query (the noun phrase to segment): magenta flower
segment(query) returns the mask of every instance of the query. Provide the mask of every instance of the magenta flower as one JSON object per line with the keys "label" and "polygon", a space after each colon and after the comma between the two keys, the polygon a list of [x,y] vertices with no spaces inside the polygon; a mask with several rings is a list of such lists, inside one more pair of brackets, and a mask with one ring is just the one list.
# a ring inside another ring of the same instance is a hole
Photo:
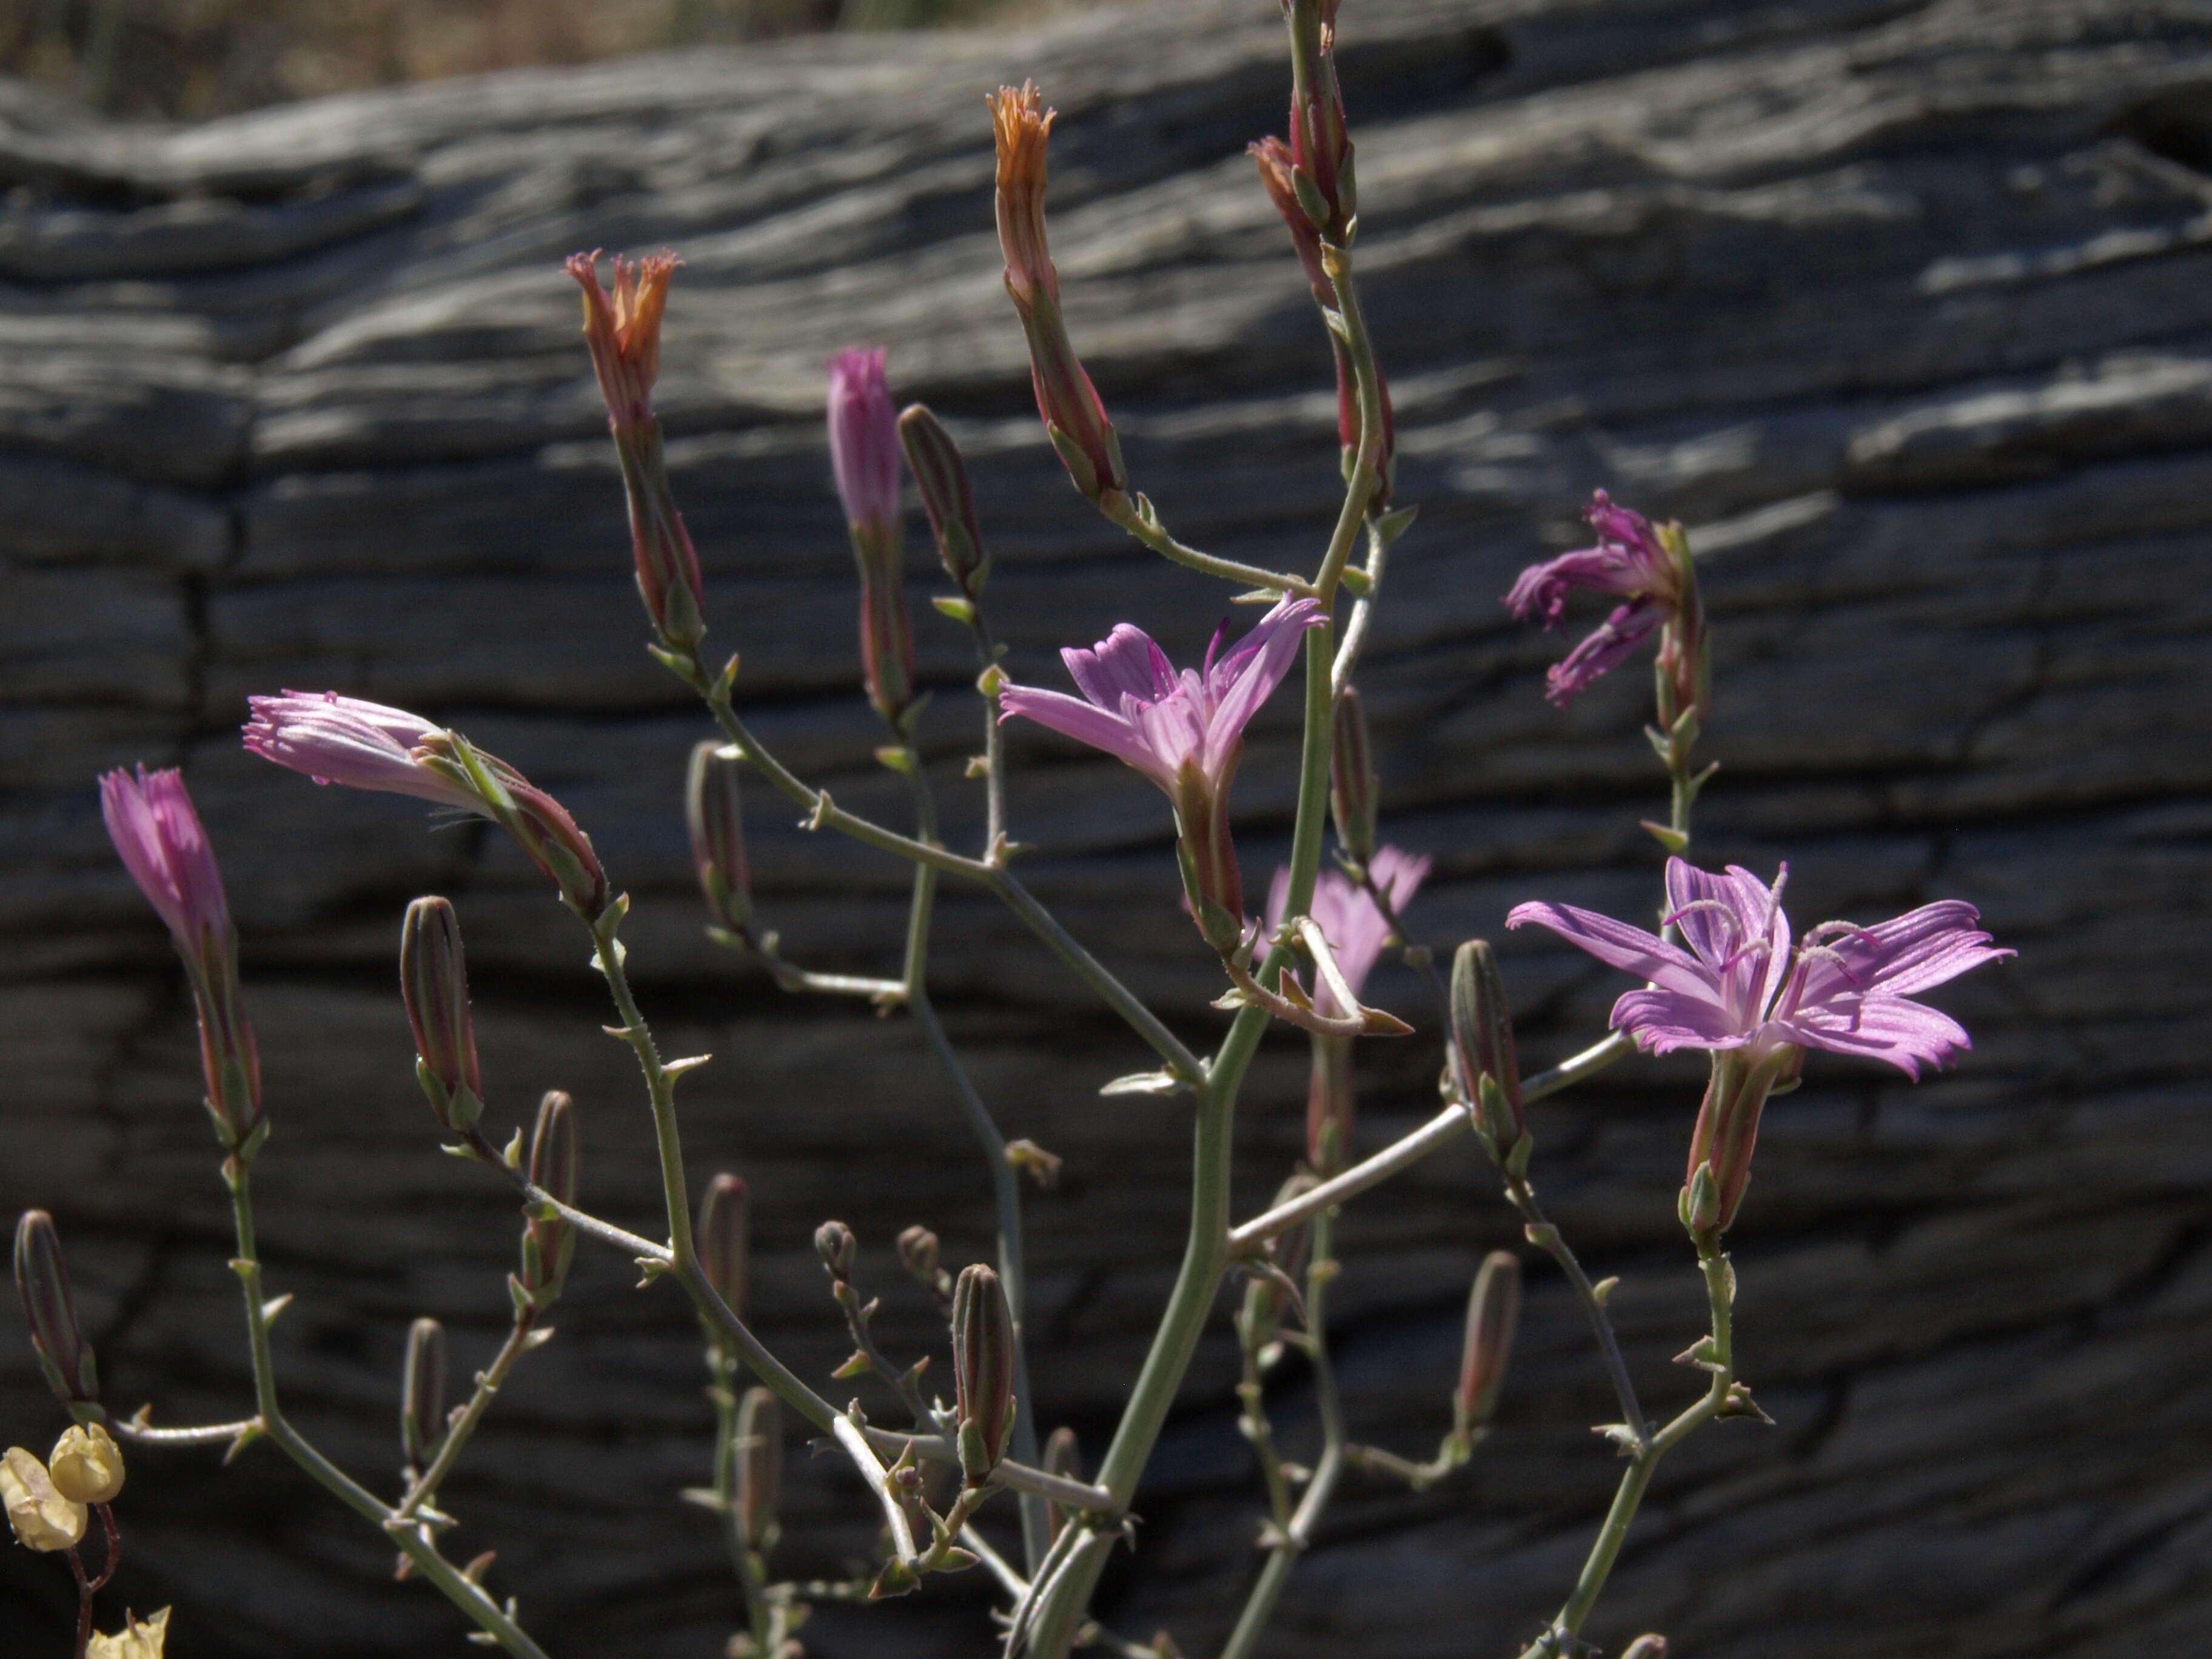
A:
{"label": "magenta flower", "polygon": [[1317,601],[1285,596],[1225,655],[1218,631],[1201,669],[1177,671],[1152,638],[1129,623],[1119,624],[1091,650],[1064,648],[1063,659],[1085,698],[1009,684],[1000,691],[1001,719],[1023,716],[1115,756],[1153,780],[1176,807],[1186,888],[1202,933],[1220,950],[1233,950],[1244,931],[1242,887],[1225,811],[1226,794],[1241,756],[1244,728],[1288,672],[1305,630],[1328,620]]}
{"label": "magenta flower", "polygon": [[103,815],[115,848],[137,884],[172,933],[191,981],[198,1018],[208,1107],[226,1144],[235,1150],[260,1121],[260,1079],[257,1045],[240,1002],[235,938],[219,866],[179,770],[149,771],[141,764],[134,775],[119,769],[100,778]]}
{"label": "magenta flower", "polygon": [[1680,546],[1679,530],[1670,532],[1674,546],[1641,514],[1615,506],[1603,489],[1596,491],[1585,516],[1597,532],[1597,544],[1526,568],[1504,599],[1518,620],[1535,615],[1549,630],[1563,621],[1567,594],[1577,588],[1607,593],[1627,599],[1547,674],[1547,697],[1562,708],[1598,678],[1628,659],[1648,639],[1671,623],[1678,637],[1662,642],[1662,666],[1669,669],[1679,708],[1703,707],[1702,618],[1686,550]]}
{"label": "magenta flower", "polygon": [[901,452],[895,409],[886,384],[886,349],[843,349],[829,359],[828,428],[835,480],[850,525],[887,532],[898,520]]}
{"label": "magenta flower", "polygon": [[1959,901],[1942,901],[1869,927],[1841,921],[1821,922],[1794,943],[1780,900],[1787,865],[1770,888],[1739,866],[1714,876],[1674,857],[1668,864],[1668,925],[1679,926],[1686,949],[1625,923],[1572,906],[1524,902],[1509,914],[1506,925],[1541,924],[1607,963],[1636,974],[1651,983],[1618,1000],[1610,1022],[1650,1051],[1744,1049],[1756,1060],[1785,1048],[1817,1048],[1882,1060],[1917,1079],[1922,1065],[1941,1066],[1972,1044],[1957,1022],[1911,998],[1983,963],[2016,954],[1991,945],[1973,906]]}
{"label": "magenta flower", "polygon": [[135,775],[118,769],[100,779],[103,816],[116,850],[137,884],[164,922],[186,960],[198,962],[212,938],[228,941],[232,927],[221,872],[179,770],[167,769],[149,773],[142,763]]}
{"label": "magenta flower", "polygon": [[[1367,892],[1340,872],[1327,869],[1318,873],[1309,912],[1332,948],[1345,981],[1356,995],[1362,991],[1392,932],[1390,923]],[[1375,885],[1384,894],[1393,911],[1401,914],[1431,870],[1430,856],[1409,854],[1391,845],[1376,850],[1368,867]],[[1265,921],[1267,935],[1277,932],[1285,917],[1290,876],[1288,866],[1279,867],[1271,884]],[[1360,1012],[1340,1007],[1325,978],[1318,977],[1313,995],[1316,1010],[1328,1016],[1340,1016]]]}
{"label": "magenta flower", "polygon": [[333,693],[287,691],[281,696],[249,697],[252,718],[243,730],[246,750],[323,784],[406,795],[490,818],[508,830],[571,903],[588,917],[597,917],[608,900],[606,880],[587,837],[560,804],[506,763],[475,749],[456,734],[408,711]]}

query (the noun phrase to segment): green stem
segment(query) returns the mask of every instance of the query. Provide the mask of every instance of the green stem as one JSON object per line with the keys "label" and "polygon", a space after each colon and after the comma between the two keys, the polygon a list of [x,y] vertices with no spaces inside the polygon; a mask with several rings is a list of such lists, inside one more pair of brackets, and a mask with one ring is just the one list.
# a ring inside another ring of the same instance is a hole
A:
{"label": "green stem", "polygon": [[1322,243],[1322,260],[1334,288],[1344,343],[1353,371],[1361,420],[1359,441],[1338,522],[1312,588],[1324,600],[1333,597],[1365,517],[1378,481],[1383,438],[1381,385],[1378,369],[1353,281],[1351,251]]}
{"label": "green stem", "polygon": [[505,1650],[520,1659],[547,1659],[542,1650],[485,1591],[441,1556],[422,1522],[394,1526],[398,1515],[329,1461],[288,1422],[278,1401],[270,1331],[270,1318],[263,1295],[251,1194],[251,1161],[234,1155],[225,1161],[224,1175],[232,1195],[238,1255],[231,1264],[243,1290],[260,1432],[340,1502],[383,1532],[418,1571]]}
{"label": "green stem", "polygon": [[737,1358],[717,1342],[709,1345],[708,1359],[714,1381],[712,1395],[716,1413],[716,1435],[712,1486],[725,1543],[743,1593],[756,1659],[777,1659],[778,1633],[762,1563],[752,1548],[738,1508],[735,1474],[741,1367]]}
{"label": "green stem", "polygon": [[1649,1439],[1632,1459],[1571,1593],[1549,1630],[1522,1652],[1521,1659],[1559,1659],[1578,1651],[1580,1632],[1616,1563],[1631,1525],[1661,1458],[1697,1429],[1726,1413],[1731,1406],[1734,1381],[1731,1309],[1735,1280],[1728,1258],[1710,1238],[1699,1238],[1698,1245],[1701,1269],[1705,1279],[1711,1323],[1711,1381],[1707,1394]]}
{"label": "green stem", "polygon": [[690,1201],[673,1097],[675,1076],[667,1070],[627,979],[623,951],[616,934],[627,911],[627,900],[619,900],[589,924],[599,966],[623,1025],[617,1035],[634,1049],[648,1089],[669,1231],[671,1262],[679,1273],[697,1266],[690,1218]]}
{"label": "green stem", "polygon": [[1555,1261],[1571,1285],[1593,1329],[1626,1428],[1639,1449],[1649,1443],[1650,1430],[1603,1301],[1572,1249],[1540,1207],[1533,1188],[1525,1177],[1508,1172],[1505,1176],[1506,1196],[1524,1218],[1527,1237]]}
{"label": "green stem", "polygon": [[1198,572],[1255,588],[1307,595],[1314,591],[1300,577],[1207,554],[1182,544],[1167,532],[1145,498],[1115,495],[1100,502],[1101,514],[1147,547],[1176,562]]}
{"label": "green stem", "polygon": [[473,1392],[460,1417],[449,1426],[429,1467],[412,1486],[394,1513],[395,1520],[407,1520],[423,1509],[434,1507],[438,1488],[454,1466],[516,1363],[530,1347],[539,1310],[533,1307],[518,1311],[508,1336],[489,1368],[477,1376]]}

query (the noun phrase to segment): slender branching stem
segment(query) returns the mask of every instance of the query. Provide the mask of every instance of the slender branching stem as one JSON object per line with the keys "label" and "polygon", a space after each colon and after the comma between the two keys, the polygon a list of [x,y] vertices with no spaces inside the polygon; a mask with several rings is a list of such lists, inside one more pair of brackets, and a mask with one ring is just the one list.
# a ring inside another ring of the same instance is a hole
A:
{"label": "slender branching stem", "polygon": [[107,1425],[118,1437],[146,1446],[176,1446],[227,1443],[236,1441],[240,1436],[258,1431],[260,1425],[257,1418],[234,1422],[169,1429],[155,1428],[143,1421],[143,1413],[129,1420],[110,1419]]}
{"label": "slender branching stem", "polygon": [[441,1439],[431,1464],[411,1486],[394,1513],[395,1521],[408,1520],[423,1510],[434,1508],[438,1491],[521,1356],[534,1346],[540,1310],[526,1305],[517,1311],[509,1334],[490,1365],[476,1377],[473,1391],[460,1416],[451,1424]]}
{"label": "slender branching stem", "polygon": [[1192,570],[1254,588],[1302,595],[1314,594],[1316,588],[1297,576],[1206,554],[1185,545],[1167,532],[1146,500],[1116,494],[1107,496],[1099,505],[1103,514],[1148,548]]}
{"label": "slender branching stem", "polygon": [[1505,1195],[1524,1218],[1527,1237],[1553,1258],[1571,1285],[1595,1334],[1607,1376],[1614,1390],[1626,1430],[1638,1449],[1648,1442],[1651,1431],[1605,1305],[1605,1300],[1558,1229],[1546,1216],[1528,1179],[1510,1170],[1505,1173]]}
{"label": "slender branching stem", "polygon": [[225,1161],[224,1175],[232,1195],[238,1255],[231,1264],[243,1291],[258,1410],[258,1437],[270,1439],[315,1481],[350,1510],[380,1529],[419,1571],[504,1650],[520,1659],[547,1659],[541,1649],[483,1588],[444,1559],[433,1540],[429,1527],[419,1518],[407,1522],[322,1455],[285,1418],[278,1398],[270,1333],[272,1315],[264,1297],[252,1201],[250,1159],[234,1155]]}
{"label": "slender branching stem", "polygon": [[781,1632],[775,1609],[769,1595],[763,1564],[746,1533],[738,1499],[736,1476],[739,1404],[738,1388],[743,1373],[739,1362],[719,1342],[711,1342],[707,1352],[713,1383],[710,1392],[715,1412],[716,1431],[712,1481],[715,1511],[745,1605],[748,1627],[757,1659],[777,1659]]}

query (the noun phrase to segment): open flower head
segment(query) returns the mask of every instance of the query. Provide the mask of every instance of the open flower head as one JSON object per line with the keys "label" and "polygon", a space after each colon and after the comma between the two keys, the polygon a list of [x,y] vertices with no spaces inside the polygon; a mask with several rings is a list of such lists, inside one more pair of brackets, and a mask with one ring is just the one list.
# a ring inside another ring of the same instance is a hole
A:
{"label": "open flower head", "polygon": [[[1317,875],[1310,913],[1334,952],[1337,964],[1350,988],[1357,994],[1378,961],[1392,931],[1389,922],[1365,890],[1336,870],[1323,870]],[[1393,910],[1401,914],[1428,873],[1432,860],[1426,855],[1410,854],[1392,845],[1377,849],[1368,868],[1376,886],[1385,895]],[[1291,872],[1280,866],[1271,882],[1266,919],[1267,933],[1272,935],[1285,921]],[[1313,994],[1316,1010],[1328,1016],[1340,1016],[1358,1012],[1340,1007],[1325,977],[1319,977]]]}
{"label": "open flower head", "polygon": [[1844,921],[1823,921],[1795,940],[1781,902],[1786,864],[1771,887],[1739,866],[1713,875],[1675,857],[1667,864],[1668,922],[1680,929],[1681,945],[1578,906],[1526,902],[1509,914],[1508,927],[1540,924],[1601,960],[1650,981],[1617,1000],[1610,1022],[1650,1051],[1742,1049],[1755,1061],[1786,1048],[1821,1049],[1885,1060],[1917,1079],[1923,1066],[1942,1066],[1972,1044],[1958,1022],[1913,998],[1981,964],[2015,954],[1992,945],[1973,905],[1944,900],[1867,927]]}
{"label": "open flower head", "polygon": [[1568,592],[1579,589],[1615,595],[1625,601],[1547,673],[1547,696],[1562,708],[1605,673],[1626,661],[1644,642],[1671,622],[1685,637],[1671,647],[1681,661],[1678,701],[1684,708],[1702,700],[1693,682],[1701,672],[1701,618],[1678,527],[1663,533],[1640,513],[1618,507],[1603,489],[1596,491],[1585,516],[1597,534],[1596,544],[1528,567],[1517,579],[1504,600],[1517,619],[1536,618],[1548,630],[1563,621]]}
{"label": "open flower head", "polygon": [[1244,933],[1243,891],[1226,813],[1226,793],[1242,752],[1243,730],[1288,672],[1305,630],[1326,621],[1316,600],[1284,597],[1226,653],[1218,631],[1201,668],[1177,670],[1149,635],[1124,623],[1091,649],[1066,648],[1061,655],[1083,696],[1008,684],[1000,691],[1001,720],[1022,716],[1114,755],[1152,780],[1174,803],[1187,895],[1202,933],[1224,952],[1236,947]]}

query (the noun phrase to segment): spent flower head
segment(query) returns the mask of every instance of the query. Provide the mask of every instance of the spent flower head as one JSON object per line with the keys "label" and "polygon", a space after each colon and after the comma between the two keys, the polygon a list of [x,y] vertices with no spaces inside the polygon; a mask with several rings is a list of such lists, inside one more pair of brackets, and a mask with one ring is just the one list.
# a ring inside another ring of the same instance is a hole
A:
{"label": "spent flower head", "polygon": [[1702,610],[1687,545],[1678,524],[1656,528],[1640,513],[1618,506],[1600,489],[1584,515],[1597,533],[1596,544],[1526,568],[1504,600],[1517,619],[1536,618],[1549,630],[1563,621],[1567,593],[1578,588],[1614,595],[1626,600],[1547,673],[1547,696],[1561,707],[1632,655],[1650,636],[1659,633],[1662,724],[1670,726],[1680,713],[1695,708],[1702,718],[1707,699],[1707,665]]}

